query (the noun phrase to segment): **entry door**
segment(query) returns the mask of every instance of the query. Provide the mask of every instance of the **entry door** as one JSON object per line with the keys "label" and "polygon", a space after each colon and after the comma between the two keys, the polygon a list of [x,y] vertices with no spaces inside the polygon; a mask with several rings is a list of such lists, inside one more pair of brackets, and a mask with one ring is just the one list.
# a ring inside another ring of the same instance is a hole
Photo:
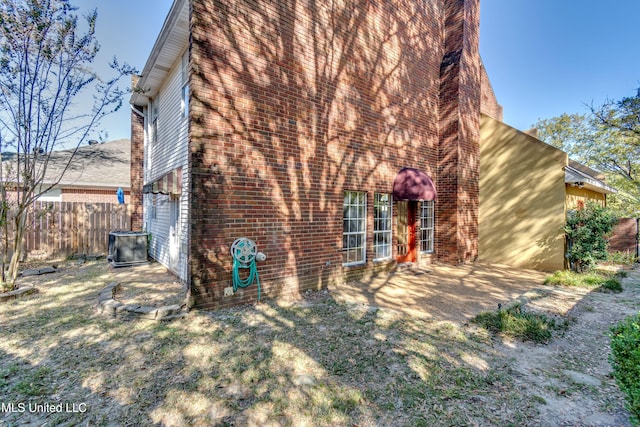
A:
{"label": "entry door", "polygon": [[416,229],[415,225],[416,211],[416,202],[412,201],[399,201],[397,204],[397,230],[396,234],[397,238],[397,263],[416,262]]}

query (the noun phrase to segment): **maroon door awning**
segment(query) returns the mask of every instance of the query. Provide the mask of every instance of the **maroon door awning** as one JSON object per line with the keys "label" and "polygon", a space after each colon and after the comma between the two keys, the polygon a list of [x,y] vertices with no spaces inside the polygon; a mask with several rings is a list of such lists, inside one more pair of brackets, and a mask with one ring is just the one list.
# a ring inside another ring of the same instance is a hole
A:
{"label": "maroon door awning", "polygon": [[143,194],[162,194],[167,195],[171,194],[180,196],[182,188],[182,168],[180,167],[173,170],[154,181],[143,186]]}
{"label": "maroon door awning", "polygon": [[418,169],[412,168],[403,168],[398,173],[394,180],[393,187],[393,198],[396,200],[412,200],[433,201],[436,197],[436,189],[434,184],[430,177]]}

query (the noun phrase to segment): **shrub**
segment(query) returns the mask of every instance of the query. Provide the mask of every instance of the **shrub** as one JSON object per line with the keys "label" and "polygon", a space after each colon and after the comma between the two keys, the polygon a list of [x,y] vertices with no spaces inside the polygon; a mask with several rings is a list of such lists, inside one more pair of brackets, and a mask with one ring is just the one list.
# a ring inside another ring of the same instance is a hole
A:
{"label": "shrub", "polygon": [[620,252],[618,251],[609,253],[608,261],[614,264],[619,264],[627,266],[631,266],[633,264],[638,261],[634,253],[629,251]]}
{"label": "shrub", "polygon": [[611,351],[610,362],[613,368],[613,374],[618,385],[625,395],[627,402],[627,407],[631,415],[632,422],[635,426],[640,424],[640,314],[630,317],[619,323],[611,329]]}
{"label": "shrub", "polygon": [[508,309],[500,310],[496,312],[482,312],[471,321],[483,327],[493,334],[501,333],[507,336],[525,341],[532,341],[538,343],[543,343],[548,341],[551,337],[551,330],[557,328],[555,321],[549,319],[544,315],[522,312],[521,307],[518,305]]}
{"label": "shrub", "polygon": [[588,270],[594,266],[597,262],[607,260],[608,256],[607,249],[607,236],[612,230],[617,220],[610,210],[590,201],[585,208],[568,212],[565,229],[569,242],[567,256],[574,270],[580,272]]}
{"label": "shrub", "polygon": [[604,292],[611,292],[618,293],[623,291],[623,289],[620,281],[615,277],[610,277],[605,279],[598,289],[599,291]]}

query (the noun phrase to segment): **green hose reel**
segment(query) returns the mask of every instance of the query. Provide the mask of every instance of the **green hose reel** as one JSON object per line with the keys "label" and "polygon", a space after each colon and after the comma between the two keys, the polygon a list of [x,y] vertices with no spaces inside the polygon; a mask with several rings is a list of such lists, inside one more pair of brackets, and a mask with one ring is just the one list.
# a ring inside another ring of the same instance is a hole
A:
{"label": "green hose reel", "polygon": [[[230,252],[233,259],[233,291],[236,292],[239,288],[243,288],[247,287],[256,281],[258,288],[258,302],[260,302],[261,289],[256,263],[256,261],[265,261],[266,255],[257,251],[257,246],[255,242],[245,237],[242,237],[235,240],[231,246]],[[240,269],[249,269],[248,275],[243,280],[240,276]]]}

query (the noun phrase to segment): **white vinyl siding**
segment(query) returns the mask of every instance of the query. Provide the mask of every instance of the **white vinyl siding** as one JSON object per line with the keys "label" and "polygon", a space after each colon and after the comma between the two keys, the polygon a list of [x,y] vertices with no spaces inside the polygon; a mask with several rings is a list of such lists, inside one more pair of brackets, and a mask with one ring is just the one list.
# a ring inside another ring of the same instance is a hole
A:
{"label": "white vinyl siding", "polygon": [[189,51],[187,50],[183,55],[181,61],[181,79],[182,83],[181,98],[181,118],[188,118],[189,100],[189,80],[188,76],[189,66]]}
{"label": "white vinyl siding", "polygon": [[[149,253],[151,257],[172,270],[186,281],[187,275],[188,209],[188,190],[189,186],[188,163],[188,142],[187,138],[188,120],[182,113],[183,79],[182,54],[173,66],[161,88],[154,99],[158,101],[156,142],[151,140],[151,131],[153,127],[151,110],[147,109],[147,123],[145,135],[145,167],[144,174],[145,184],[154,182],[173,170],[182,167],[182,192],[178,199],[173,201],[169,198],[177,196],[145,194],[144,199],[144,216],[147,232],[151,234]],[[173,206],[174,212],[179,212],[177,236],[179,236],[177,262],[175,257],[176,245],[175,239],[171,239],[173,223],[171,213],[172,206],[176,203],[180,204],[178,209]],[[151,207],[155,197],[155,210]],[[151,217],[154,212],[155,218]]]}

